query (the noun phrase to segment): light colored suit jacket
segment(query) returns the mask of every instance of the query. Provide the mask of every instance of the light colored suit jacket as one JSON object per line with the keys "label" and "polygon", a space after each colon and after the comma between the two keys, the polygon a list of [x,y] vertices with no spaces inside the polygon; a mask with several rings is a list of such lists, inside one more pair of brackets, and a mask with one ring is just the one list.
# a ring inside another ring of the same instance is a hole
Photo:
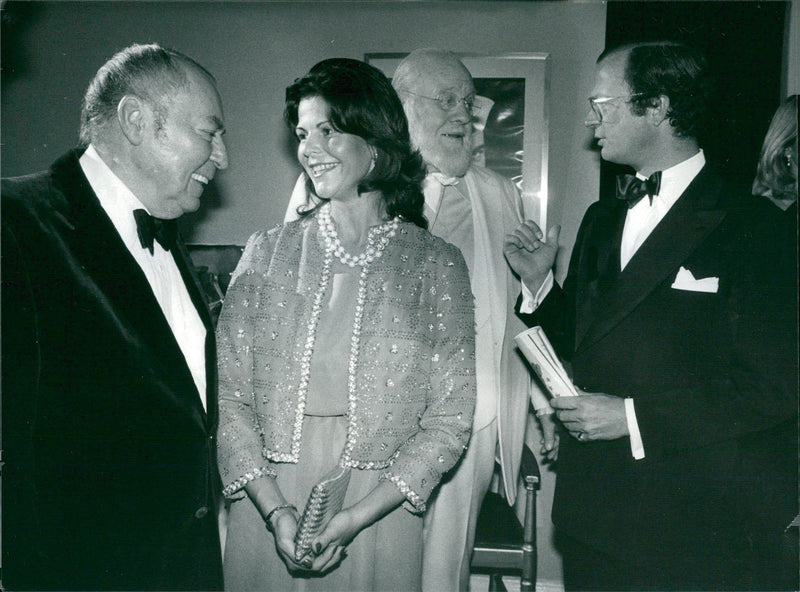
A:
{"label": "light colored suit jacket", "polygon": [[503,241],[506,234],[518,226],[523,218],[522,202],[516,187],[506,178],[486,168],[472,165],[462,182],[472,204],[476,260],[473,272],[473,291],[476,297],[476,326],[480,327],[488,315],[488,332],[480,333],[475,347],[485,354],[490,350],[492,367],[495,380],[487,389],[479,386],[474,431],[483,427],[496,417],[498,430],[498,452],[502,467],[505,492],[510,503],[514,501],[530,400],[537,409],[546,406],[548,401],[537,385],[532,382],[530,373],[514,342],[514,336],[526,328],[514,311],[520,292],[520,282],[511,272],[503,254]]}

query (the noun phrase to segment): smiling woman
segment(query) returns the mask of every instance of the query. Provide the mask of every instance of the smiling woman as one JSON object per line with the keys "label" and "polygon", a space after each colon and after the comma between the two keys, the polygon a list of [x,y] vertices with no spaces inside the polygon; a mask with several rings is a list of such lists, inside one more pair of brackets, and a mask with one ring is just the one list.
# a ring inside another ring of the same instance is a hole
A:
{"label": "smiling woman", "polygon": [[323,98],[316,96],[302,99],[298,107],[298,121],[295,132],[298,140],[298,159],[313,183],[317,195],[324,199],[346,200],[359,198],[358,184],[375,165],[376,152],[364,139],[356,135],[344,133],[334,128],[330,121],[330,108]]}
{"label": "smiling woman", "polygon": [[[357,60],[339,58],[322,61],[286,90],[285,116],[298,142],[297,156],[308,176],[308,190],[318,199],[298,220],[251,236],[228,289],[218,327],[220,370],[220,471],[231,503],[225,561],[226,590],[420,590],[422,513],[440,478],[460,459],[470,436],[475,403],[474,311],[467,267],[459,250],[426,232],[421,185],[425,172],[421,156],[412,150],[403,107],[386,77],[375,68]],[[332,472],[346,489],[342,505],[329,510],[319,529],[296,545],[299,513],[316,484],[327,481]]]}

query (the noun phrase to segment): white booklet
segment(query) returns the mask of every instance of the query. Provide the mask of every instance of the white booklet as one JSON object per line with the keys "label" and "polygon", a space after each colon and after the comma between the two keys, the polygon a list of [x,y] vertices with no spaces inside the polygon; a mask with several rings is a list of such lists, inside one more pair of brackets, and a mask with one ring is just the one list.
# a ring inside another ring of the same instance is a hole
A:
{"label": "white booklet", "polygon": [[514,339],[524,355],[553,397],[564,396],[578,396],[578,393],[543,330],[539,325],[518,334]]}

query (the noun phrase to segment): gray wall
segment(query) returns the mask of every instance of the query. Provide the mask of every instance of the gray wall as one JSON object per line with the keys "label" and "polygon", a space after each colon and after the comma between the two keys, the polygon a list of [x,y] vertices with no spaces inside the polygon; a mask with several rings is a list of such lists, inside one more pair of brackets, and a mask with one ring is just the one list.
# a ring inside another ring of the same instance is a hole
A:
{"label": "gray wall", "polygon": [[[604,47],[605,5],[601,3],[453,2],[283,2],[267,3],[245,2],[54,2],[36,4],[42,7],[29,22],[21,22],[20,55],[2,66],[15,68],[11,80],[4,80],[2,96],[2,175],[9,176],[42,169],[76,141],[81,96],[94,72],[114,51],[130,43],[156,41],[188,53],[216,75],[224,103],[231,165],[207,194],[207,204],[192,220],[190,239],[195,242],[242,244],[254,230],[280,222],[299,168],[281,118],[285,87],[322,58],[337,56],[359,58],[371,52],[406,52],[422,46],[439,46],[466,53],[543,52],[550,53],[549,220],[563,223],[562,242],[570,246],[583,211],[596,197],[598,174],[597,156],[587,149],[588,134],[582,126],[594,59]],[[562,267],[569,253],[562,253]]]}
{"label": "gray wall", "polygon": [[[321,59],[336,56],[362,58],[366,52],[407,52],[417,47],[438,46],[461,52],[495,53],[520,52],[550,53],[548,221],[563,225],[558,275],[562,276],[580,219],[588,204],[596,199],[599,179],[599,158],[588,149],[589,134],[583,125],[594,60],[603,48],[605,33],[605,3],[529,2],[203,2],[52,2],[26,6],[3,36],[13,35],[14,52],[4,54],[2,100],[2,175],[10,176],[41,170],[76,142],[81,96],[97,68],[115,51],[132,42],[160,42],[193,56],[216,75],[225,110],[230,166],[207,192],[207,203],[188,225],[192,242],[242,244],[253,231],[281,222],[299,167],[282,121],[284,88]],[[551,544],[550,511],[554,475],[546,468],[539,506],[540,589],[558,589],[561,585],[560,561]],[[538,453],[538,435],[530,437]]]}

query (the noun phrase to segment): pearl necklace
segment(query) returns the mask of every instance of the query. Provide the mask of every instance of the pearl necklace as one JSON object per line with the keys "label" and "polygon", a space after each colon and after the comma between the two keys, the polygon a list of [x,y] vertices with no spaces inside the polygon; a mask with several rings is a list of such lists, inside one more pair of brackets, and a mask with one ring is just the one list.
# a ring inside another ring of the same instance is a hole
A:
{"label": "pearl necklace", "polygon": [[379,226],[371,228],[367,237],[367,247],[365,251],[357,256],[350,255],[342,246],[330,214],[331,206],[329,202],[320,208],[318,216],[326,251],[334,254],[342,263],[351,267],[359,266],[364,267],[376,259],[381,257],[382,253],[389,241],[396,233],[398,227],[399,219],[395,217]]}

